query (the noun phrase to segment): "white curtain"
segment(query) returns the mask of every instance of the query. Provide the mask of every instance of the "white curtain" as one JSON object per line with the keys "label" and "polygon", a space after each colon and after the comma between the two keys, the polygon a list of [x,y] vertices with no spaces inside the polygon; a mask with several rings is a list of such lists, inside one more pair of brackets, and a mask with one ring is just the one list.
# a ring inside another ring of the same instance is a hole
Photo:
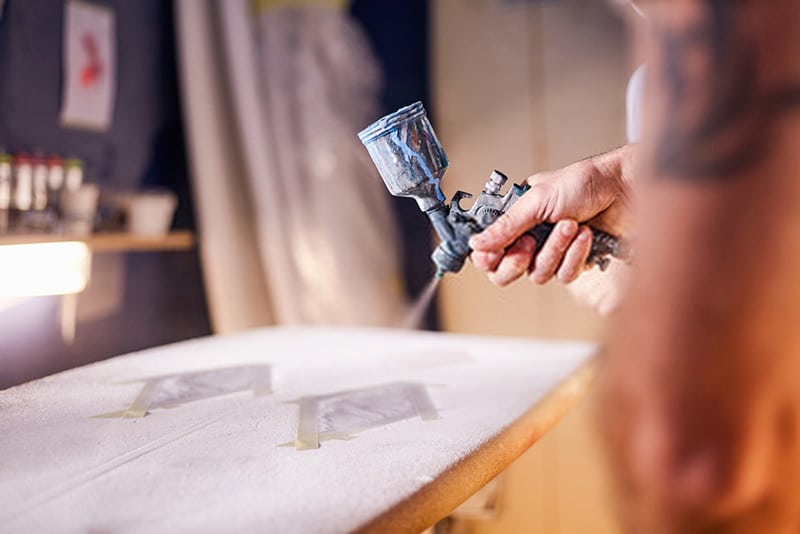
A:
{"label": "white curtain", "polygon": [[252,11],[249,0],[177,0],[176,6],[182,86],[204,269],[215,331],[230,331],[270,322],[348,325],[398,325],[406,309],[399,268],[397,238],[384,187],[355,134],[376,117],[380,74],[362,33],[342,10],[322,7]]}

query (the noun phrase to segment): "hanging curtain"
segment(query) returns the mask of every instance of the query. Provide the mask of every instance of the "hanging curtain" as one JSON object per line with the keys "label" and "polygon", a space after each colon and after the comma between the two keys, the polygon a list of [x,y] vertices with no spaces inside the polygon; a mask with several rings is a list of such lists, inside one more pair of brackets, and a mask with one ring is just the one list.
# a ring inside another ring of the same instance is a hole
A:
{"label": "hanging curtain", "polygon": [[199,249],[212,328],[215,333],[228,333],[275,322],[270,308],[267,288],[259,256],[254,245],[257,241],[253,220],[254,214],[246,187],[245,171],[242,165],[231,104],[226,83],[222,76],[223,66],[219,50],[221,46],[212,2],[208,0],[179,0],[175,2],[176,37],[178,50],[183,113],[199,239]]}
{"label": "hanging curtain", "polygon": [[[307,2],[297,8],[259,8],[247,0],[180,0],[176,1],[187,124],[192,151],[194,187],[200,193],[201,247],[212,247],[205,230],[224,219],[223,226],[234,226],[229,217],[248,226],[240,235],[229,227],[224,238],[237,241],[240,248],[250,248],[241,260],[242,278],[234,283],[247,286],[252,279],[255,290],[250,303],[260,320],[284,324],[395,325],[406,311],[400,275],[396,232],[389,207],[387,193],[355,133],[378,116],[377,99],[381,75],[363,34],[343,10]],[[230,281],[209,280],[224,269],[206,269],[209,287],[223,286]],[[226,189],[224,206],[216,203],[213,192]],[[209,151],[219,153],[216,167],[208,169]],[[206,113],[204,105],[217,109],[213,117],[196,117]],[[249,267],[255,257],[260,268],[257,277]],[[206,39],[201,51],[189,37]],[[218,91],[198,86],[207,83],[218,86]],[[239,270],[225,273],[225,278],[237,277]],[[240,261],[227,259],[228,266]],[[213,238],[223,239],[221,230]],[[198,78],[198,69],[207,75]]]}

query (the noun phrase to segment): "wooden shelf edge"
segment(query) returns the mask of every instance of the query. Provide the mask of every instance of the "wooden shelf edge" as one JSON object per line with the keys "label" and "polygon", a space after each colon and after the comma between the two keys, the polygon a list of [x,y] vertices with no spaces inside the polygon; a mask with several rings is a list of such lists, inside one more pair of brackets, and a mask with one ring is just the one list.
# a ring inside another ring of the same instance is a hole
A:
{"label": "wooden shelf edge", "polygon": [[182,251],[194,249],[196,242],[194,233],[187,230],[178,230],[159,237],[143,237],[124,232],[118,232],[98,233],[87,236],[74,236],[54,234],[5,235],[0,236],[0,245],[25,244],[75,241],[84,242],[94,252],[126,252],[149,251]]}

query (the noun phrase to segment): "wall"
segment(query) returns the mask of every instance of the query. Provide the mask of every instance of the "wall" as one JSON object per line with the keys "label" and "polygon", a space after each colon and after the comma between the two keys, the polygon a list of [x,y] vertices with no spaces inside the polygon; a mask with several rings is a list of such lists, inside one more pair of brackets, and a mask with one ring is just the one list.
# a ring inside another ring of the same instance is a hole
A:
{"label": "wall", "polygon": [[[624,26],[601,0],[561,0],[557,2],[503,2],[491,0],[438,0],[432,2],[433,52],[433,92],[438,111],[437,132],[453,164],[442,185],[450,196],[458,189],[478,192],[492,169],[498,168],[518,182],[535,172],[555,168],[624,143],[624,95],[628,72]],[[592,402],[590,398],[509,469],[504,480],[500,516],[494,522],[468,524],[470,533],[512,532],[616,532],[600,450],[590,426]],[[446,278],[441,291],[442,326],[451,331],[510,336],[599,340],[604,324],[592,312],[578,307],[557,283],[538,288],[524,279],[501,291],[468,266],[461,275]]]}
{"label": "wall", "polygon": [[[449,196],[459,189],[478,192],[493,168],[498,168],[518,182],[534,172],[551,169],[624,143],[624,94],[627,72],[624,49],[624,32],[620,22],[610,16],[604,3],[572,0],[544,4],[482,0],[461,3],[450,0],[434,1],[434,96],[439,114],[436,130],[453,164],[442,184]],[[447,330],[521,336],[597,339],[601,325],[590,311],[577,307],[558,284],[539,288],[524,282],[499,291],[471,267],[457,277],[447,277],[442,288],[442,323]]]}
{"label": "wall", "polygon": [[149,0],[132,2],[110,1],[100,3],[113,8],[117,17],[119,66],[117,100],[111,129],[101,134],[84,130],[62,128],[58,123],[62,85],[62,23],[64,1],[59,0],[9,0],[0,25],[0,144],[11,150],[39,148],[68,155],[73,154],[85,160],[89,180],[126,187],[138,186],[153,155],[153,143],[173,112],[162,97],[168,90],[169,83],[163,75],[171,59],[160,53],[167,45],[168,34],[162,26],[170,8],[168,3]]}
{"label": "wall", "polygon": [[[87,180],[99,183],[104,190],[136,189],[145,186],[167,186],[179,194],[179,206],[175,226],[192,227],[192,213],[186,169],[175,70],[171,3],[160,0],[104,0],[96,3],[113,7],[117,17],[118,77],[116,103],[112,127],[104,133],[62,128],[58,123],[62,74],[62,0],[7,0],[0,24],[0,145],[11,150],[41,149],[85,159]],[[58,327],[59,299],[46,297],[0,304],[0,389],[44,374],[134,350],[209,333],[209,328],[198,262],[195,252],[157,254],[151,253],[95,255],[90,287],[79,297],[77,338],[72,346],[62,343]]]}

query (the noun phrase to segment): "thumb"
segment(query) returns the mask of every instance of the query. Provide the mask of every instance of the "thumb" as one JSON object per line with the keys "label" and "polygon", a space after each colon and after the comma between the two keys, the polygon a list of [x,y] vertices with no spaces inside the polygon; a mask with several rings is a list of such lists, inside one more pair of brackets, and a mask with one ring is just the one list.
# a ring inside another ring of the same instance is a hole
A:
{"label": "thumb", "polygon": [[542,188],[534,187],[524,195],[504,214],[482,232],[472,237],[468,243],[473,250],[500,250],[510,245],[535,225],[542,222],[543,218],[540,214],[545,213],[546,197]]}

